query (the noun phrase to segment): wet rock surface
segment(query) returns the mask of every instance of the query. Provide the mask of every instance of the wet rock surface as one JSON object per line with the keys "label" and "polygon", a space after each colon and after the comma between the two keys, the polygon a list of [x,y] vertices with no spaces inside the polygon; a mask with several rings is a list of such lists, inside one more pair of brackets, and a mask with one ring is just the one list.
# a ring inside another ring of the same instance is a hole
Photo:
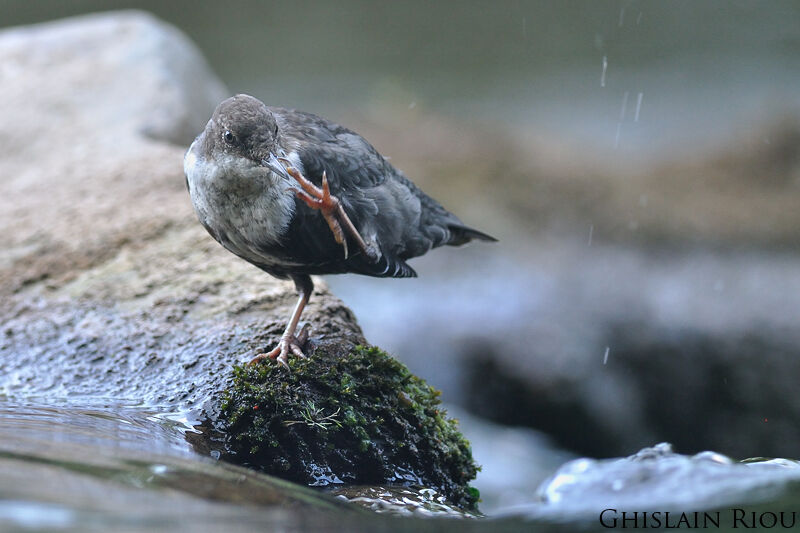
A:
{"label": "wet rock surface", "polygon": [[[245,361],[277,342],[296,298],[292,284],[274,280],[250,267],[217,254],[216,244],[193,227],[173,228],[133,250],[121,250],[114,258],[82,273],[61,287],[39,290],[29,289],[8,298],[15,303],[6,310],[0,351],[3,355],[0,384],[5,395],[46,394],[52,397],[84,396],[115,397],[138,404],[212,409],[231,374],[231,365]],[[305,316],[315,327],[311,345],[325,342],[326,335],[347,346],[365,342],[350,311],[321,287],[315,294]]]}

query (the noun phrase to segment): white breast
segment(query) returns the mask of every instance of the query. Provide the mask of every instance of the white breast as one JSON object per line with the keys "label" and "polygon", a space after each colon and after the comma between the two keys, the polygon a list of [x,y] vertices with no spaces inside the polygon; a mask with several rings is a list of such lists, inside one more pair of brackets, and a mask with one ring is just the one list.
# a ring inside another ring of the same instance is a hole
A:
{"label": "white breast", "polygon": [[199,220],[218,235],[225,246],[238,255],[255,262],[270,263],[269,258],[263,256],[263,247],[278,244],[287,230],[294,212],[295,204],[293,192],[288,190],[289,184],[284,178],[274,174],[266,168],[244,158],[232,156],[228,154],[207,159],[197,152],[197,139],[185,154],[184,169],[189,185],[191,199]]}

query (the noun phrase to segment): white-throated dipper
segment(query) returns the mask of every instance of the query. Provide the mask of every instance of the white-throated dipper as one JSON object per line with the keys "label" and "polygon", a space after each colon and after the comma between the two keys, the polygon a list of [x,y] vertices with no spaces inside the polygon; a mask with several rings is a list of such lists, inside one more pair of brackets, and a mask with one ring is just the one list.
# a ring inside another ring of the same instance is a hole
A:
{"label": "white-throated dipper", "polygon": [[[288,354],[304,357],[302,347],[308,336],[308,325],[295,335],[300,316],[313,290],[312,274],[354,273],[378,277],[416,277],[416,273],[405,261],[442,245],[460,245],[476,239],[494,242],[495,238],[468,227],[406,178],[357,133],[311,113],[267,106],[255,97],[239,94],[220,103],[202,133],[194,141],[184,157],[184,171],[193,206],[202,225],[223,247],[273,276],[293,280],[300,296],[278,346],[268,353],[258,355],[251,363],[270,357],[288,367]],[[348,240],[357,246],[352,253],[348,249]]]}

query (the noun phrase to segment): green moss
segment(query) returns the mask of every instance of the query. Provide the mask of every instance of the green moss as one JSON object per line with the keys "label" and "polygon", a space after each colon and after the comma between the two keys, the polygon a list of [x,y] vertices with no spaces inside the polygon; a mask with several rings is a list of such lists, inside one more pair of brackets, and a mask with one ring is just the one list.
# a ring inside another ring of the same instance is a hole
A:
{"label": "green moss", "polygon": [[414,375],[402,364],[378,348],[357,347],[343,358],[320,350],[308,359],[290,359],[291,372],[272,362],[250,367],[235,367],[232,387],[225,393],[221,403],[227,446],[232,459],[265,472],[312,485],[324,485],[340,481],[355,484],[416,484],[436,488],[457,505],[474,510],[478,497],[478,492],[467,484],[476,476],[478,468],[472,458],[470,446],[458,430],[456,421],[447,419],[440,405],[439,392]]}

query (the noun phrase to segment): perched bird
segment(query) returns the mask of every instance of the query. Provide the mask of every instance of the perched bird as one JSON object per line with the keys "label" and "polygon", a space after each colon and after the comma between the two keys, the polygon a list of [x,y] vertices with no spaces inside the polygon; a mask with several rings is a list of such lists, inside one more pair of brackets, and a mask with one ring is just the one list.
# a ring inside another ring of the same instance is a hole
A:
{"label": "perched bird", "polygon": [[239,94],[220,103],[202,133],[195,139],[184,158],[186,181],[196,214],[204,227],[223,247],[273,276],[293,280],[300,296],[277,348],[256,357],[251,363],[270,357],[288,367],[288,354],[304,357],[302,347],[308,336],[308,325],[295,335],[300,316],[313,290],[312,274],[354,273],[378,277],[416,277],[416,273],[405,261],[442,245],[460,245],[475,239],[494,242],[495,238],[468,227],[406,178],[357,133],[311,113],[267,106],[255,97]]}

